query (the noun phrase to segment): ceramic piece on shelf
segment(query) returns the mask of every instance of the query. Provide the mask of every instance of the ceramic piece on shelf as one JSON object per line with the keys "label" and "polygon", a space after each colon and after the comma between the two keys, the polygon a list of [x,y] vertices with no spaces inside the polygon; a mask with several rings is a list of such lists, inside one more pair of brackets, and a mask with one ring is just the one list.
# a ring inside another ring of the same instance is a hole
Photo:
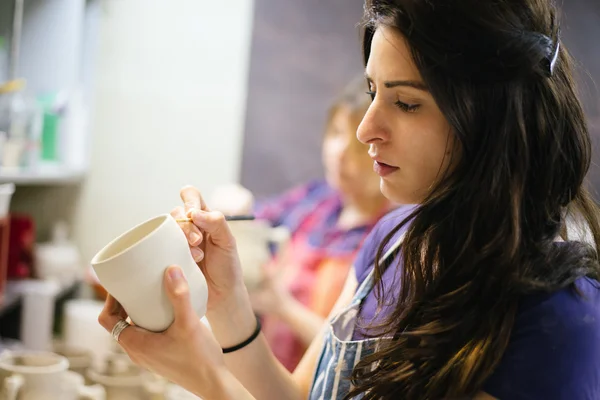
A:
{"label": "ceramic piece on shelf", "polygon": [[0,400],[37,400],[41,399],[48,400],[105,400],[105,390],[99,386],[86,387],[82,376],[72,371],[68,371],[68,359],[55,353],[26,351],[14,352],[7,351],[0,355]]}
{"label": "ceramic piece on shelf", "polygon": [[93,353],[88,349],[67,345],[61,342],[55,341],[53,345],[53,352],[67,358],[69,362],[69,370],[73,371],[83,376],[85,376],[87,370],[93,366]]}
{"label": "ceramic piece on shelf", "polygon": [[269,246],[274,243],[279,250],[286,245],[290,237],[289,231],[284,227],[271,227],[267,221],[259,220],[253,221],[243,221],[230,223],[230,228],[236,240],[237,247],[246,287],[251,291],[260,285],[263,279],[263,273],[265,265],[271,260],[272,256]]}
{"label": "ceramic piece on shelf", "polygon": [[69,347],[82,349],[91,352],[92,356],[92,367],[97,368],[102,368],[108,355],[112,353],[116,344],[109,334],[98,322],[98,316],[103,308],[104,302],[86,299],[73,299],[66,302],[63,309],[62,334],[62,344]]}
{"label": "ceramic piece on shelf", "polygon": [[125,355],[119,354],[114,354],[109,357],[105,366],[102,370],[90,369],[87,372],[87,376],[92,383],[101,385],[105,388],[108,400],[137,400],[141,399],[145,392],[144,385],[147,374],[138,367],[132,364]]}
{"label": "ceramic piece on shelf", "polygon": [[22,282],[21,292],[23,301],[23,306],[21,320],[21,340],[26,349],[39,351],[48,351],[52,350],[55,303],[56,297],[60,290],[60,286],[55,281],[42,281],[33,280]]}
{"label": "ceramic piece on shelf", "polygon": [[77,280],[81,280],[83,273],[79,251],[75,245],[69,239],[68,226],[62,221],[58,221],[53,225],[51,242],[43,243],[38,243],[35,248],[35,268],[36,278],[44,280],[57,280],[61,285],[66,286]]}

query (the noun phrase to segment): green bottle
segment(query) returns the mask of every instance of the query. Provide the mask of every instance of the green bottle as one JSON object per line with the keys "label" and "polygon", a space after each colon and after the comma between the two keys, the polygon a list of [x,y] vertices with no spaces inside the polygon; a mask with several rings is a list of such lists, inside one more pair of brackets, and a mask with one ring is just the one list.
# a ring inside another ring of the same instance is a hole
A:
{"label": "green bottle", "polygon": [[41,160],[46,161],[57,161],[59,157],[58,150],[58,141],[60,117],[53,109],[53,105],[55,97],[54,95],[49,95],[40,97],[39,100],[43,110],[42,129],[41,142]]}

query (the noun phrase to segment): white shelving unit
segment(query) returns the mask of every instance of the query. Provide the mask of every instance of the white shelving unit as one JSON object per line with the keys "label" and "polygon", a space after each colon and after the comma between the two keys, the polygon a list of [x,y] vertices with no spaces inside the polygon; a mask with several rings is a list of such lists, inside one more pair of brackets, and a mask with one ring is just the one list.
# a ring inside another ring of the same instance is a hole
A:
{"label": "white shelving unit", "polygon": [[[67,104],[67,111],[76,123],[67,123],[66,118],[60,132],[59,145],[60,159],[56,166],[35,166],[29,169],[18,170],[14,169],[8,170],[0,168],[0,182],[12,182],[18,185],[60,185],[77,183],[85,176],[88,167],[90,134],[87,122],[89,116],[87,111],[92,107],[92,85],[97,45],[98,28],[101,5],[101,0],[0,0],[0,35],[8,36],[11,47],[8,76],[0,76],[0,81],[18,78],[24,78],[27,82],[27,92],[35,96],[66,91],[71,95]],[[84,111],[77,114],[74,110]]]}
{"label": "white shelving unit", "polygon": [[13,183],[17,185],[57,185],[78,183],[84,178],[86,171],[67,167],[58,166],[50,168],[38,168],[29,170],[25,169],[6,169],[0,168],[0,183]]}
{"label": "white shelving unit", "polygon": [[[50,232],[53,224],[60,219],[70,223],[74,218],[73,203],[79,191],[74,186],[85,178],[88,170],[90,150],[89,110],[93,108],[92,98],[95,58],[98,48],[97,40],[103,0],[0,0],[0,34],[6,38],[5,42],[10,44],[9,65],[0,69],[0,82],[21,78],[27,80],[26,94],[36,97],[49,94],[67,93],[64,124],[59,130],[59,161],[54,163],[43,162],[33,163],[28,168],[7,168],[0,166],[0,183],[13,183],[20,186],[16,191],[11,202],[11,213],[29,215],[36,223],[36,241],[44,241],[43,232]],[[23,332],[19,333],[7,328],[19,326],[19,320],[26,318],[27,306],[24,295],[28,286],[39,283],[35,281],[17,282],[8,282],[3,300],[0,304],[0,333],[8,338],[22,340]],[[72,296],[78,285],[77,281],[61,288],[56,292],[55,303],[67,296]]]}

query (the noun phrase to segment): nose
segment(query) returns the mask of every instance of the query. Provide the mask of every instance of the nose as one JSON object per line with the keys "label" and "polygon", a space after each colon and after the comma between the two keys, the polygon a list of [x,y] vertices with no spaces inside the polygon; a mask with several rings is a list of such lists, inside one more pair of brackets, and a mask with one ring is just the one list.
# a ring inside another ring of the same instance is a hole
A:
{"label": "nose", "polygon": [[385,126],[385,120],[383,117],[382,111],[378,106],[376,98],[375,101],[371,104],[357,130],[357,139],[364,144],[375,144],[381,142],[385,142],[388,138],[388,132]]}

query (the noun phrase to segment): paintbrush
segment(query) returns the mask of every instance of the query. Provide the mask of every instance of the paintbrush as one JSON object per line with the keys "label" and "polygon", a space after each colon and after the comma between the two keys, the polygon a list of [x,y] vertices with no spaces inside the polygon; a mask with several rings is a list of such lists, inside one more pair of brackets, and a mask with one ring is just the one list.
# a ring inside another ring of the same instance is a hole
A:
{"label": "paintbrush", "polygon": [[[255,215],[233,215],[231,216],[225,216],[225,220],[228,221],[250,221],[255,219]],[[187,222],[192,222],[194,221],[190,218],[183,218],[179,219],[176,219],[176,222],[182,222],[180,223]]]}

